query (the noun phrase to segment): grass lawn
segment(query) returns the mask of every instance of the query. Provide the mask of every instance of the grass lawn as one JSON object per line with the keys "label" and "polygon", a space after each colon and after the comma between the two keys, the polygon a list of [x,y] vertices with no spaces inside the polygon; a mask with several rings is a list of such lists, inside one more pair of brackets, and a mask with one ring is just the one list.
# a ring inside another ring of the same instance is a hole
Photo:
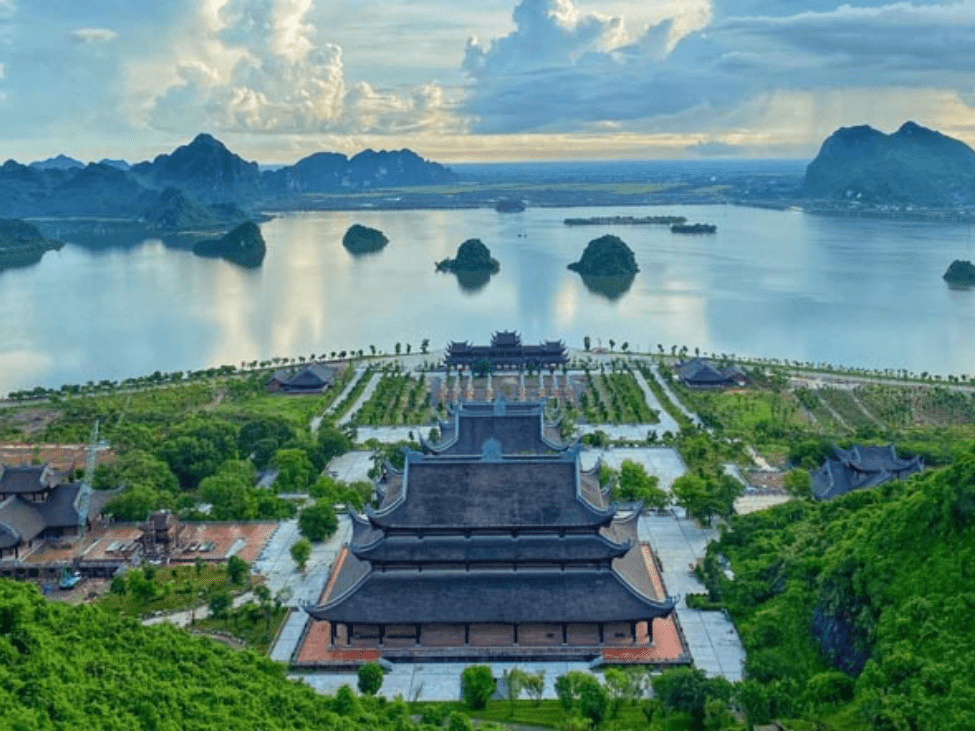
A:
{"label": "grass lawn", "polygon": [[[512,705],[508,700],[492,699],[485,709],[475,711],[465,707],[462,702],[443,703],[418,703],[413,706],[419,710],[432,706],[448,706],[451,711],[458,711],[478,720],[543,728],[559,728],[566,717],[560,702],[556,700],[544,700],[538,705],[532,700],[518,700]],[[680,715],[674,715],[666,719],[655,720],[654,725],[649,725],[642,710],[643,702],[635,705],[624,704],[616,719],[607,718],[600,726],[600,731],[623,731],[629,729],[659,729],[663,731],[684,731],[691,728],[690,718]]]}

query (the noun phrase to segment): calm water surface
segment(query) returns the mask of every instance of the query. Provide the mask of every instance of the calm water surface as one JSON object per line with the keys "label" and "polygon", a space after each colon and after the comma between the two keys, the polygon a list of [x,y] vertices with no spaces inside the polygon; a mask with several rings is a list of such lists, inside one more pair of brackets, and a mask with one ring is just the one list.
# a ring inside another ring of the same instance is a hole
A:
{"label": "calm water surface", "polygon": [[[244,270],[224,261],[199,258],[156,241],[116,247],[109,231],[95,248],[70,243],[31,268],[0,271],[0,393],[41,384],[51,386],[283,356],[375,347],[391,352],[397,340],[417,348],[424,337],[436,348],[455,338],[486,342],[493,330],[515,328],[530,342],[557,337],[578,348],[586,334],[606,345],[609,338],[639,349],[674,344],[711,351],[940,373],[975,373],[975,292],[950,291],[940,277],[953,258],[974,258],[970,226],[818,217],[805,214],[720,206],[530,210],[520,214],[497,214],[494,210],[300,213],[283,216],[261,226],[269,252],[260,270]],[[616,233],[633,248],[641,270],[627,291],[614,300],[593,292],[566,265],[578,258],[588,240],[605,233]],[[481,237],[501,264],[501,272],[478,291],[464,290],[453,275],[435,273],[434,261],[453,255],[459,242],[470,237]],[[565,227],[564,217],[665,214],[718,224],[716,236],[677,236],[664,227]],[[355,222],[383,229],[391,243],[380,253],[354,258],[340,246],[343,232]]]}

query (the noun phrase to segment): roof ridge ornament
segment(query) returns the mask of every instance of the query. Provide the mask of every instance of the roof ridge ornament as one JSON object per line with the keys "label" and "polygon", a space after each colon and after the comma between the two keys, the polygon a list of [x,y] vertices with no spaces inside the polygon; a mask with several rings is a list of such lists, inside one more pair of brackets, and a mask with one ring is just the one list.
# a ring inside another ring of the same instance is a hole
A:
{"label": "roof ridge ornament", "polygon": [[482,446],[482,461],[492,463],[500,463],[502,460],[502,446],[499,440],[492,438],[486,439]]}
{"label": "roof ridge ornament", "polygon": [[507,403],[503,393],[499,393],[494,403],[494,416],[505,416],[507,411]]}

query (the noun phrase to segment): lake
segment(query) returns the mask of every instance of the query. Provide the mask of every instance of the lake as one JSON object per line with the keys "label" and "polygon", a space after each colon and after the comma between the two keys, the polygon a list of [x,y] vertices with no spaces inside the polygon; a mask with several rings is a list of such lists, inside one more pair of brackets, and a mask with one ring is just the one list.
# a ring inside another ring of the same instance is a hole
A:
{"label": "lake", "polygon": [[[0,271],[0,393],[40,385],[51,386],[287,356],[375,347],[391,353],[396,342],[441,348],[453,338],[485,343],[496,329],[517,329],[528,343],[555,338],[579,348],[585,335],[607,347],[609,338],[642,350],[684,345],[710,351],[948,374],[975,373],[975,292],[951,291],[940,278],[954,258],[974,258],[970,225],[826,217],[732,206],[650,206],[635,208],[532,208],[520,214],[499,214],[492,210],[324,212],[287,214],[262,225],[269,252],[262,267],[253,271],[165,246],[159,241],[116,241],[109,226],[83,246],[71,242],[33,267]],[[617,234],[632,247],[641,270],[627,291],[614,298],[593,291],[565,265],[578,259],[588,240],[607,233]],[[459,243],[472,236],[485,241],[502,270],[480,289],[464,289],[453,275],[434,272],[434,262],[454,254]],[[717,224],[716,235],[674,235],[665,226],[564,226],[565,217],[668,215]],[[380,228],[391,240],[383,252],[354,258],[341,245],[342,235],[352,222]]]}

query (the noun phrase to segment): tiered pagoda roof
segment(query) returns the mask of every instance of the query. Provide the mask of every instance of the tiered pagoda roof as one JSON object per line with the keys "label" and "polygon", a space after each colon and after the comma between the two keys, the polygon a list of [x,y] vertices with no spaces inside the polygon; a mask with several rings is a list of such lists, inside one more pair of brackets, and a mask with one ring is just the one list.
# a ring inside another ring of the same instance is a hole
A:
{"label": "tiered pagoda roof", "polygon": [[559,440],[557,424],[545,423],[545,405],[544,401],[520,402],[508,402],[500,395],[494,403],[463,402],[454,408],[449,418],[439,422],[440,440],[436,444],[420,439],[425,452],[442,455],[475,455],[480,453],[483,444],[490,438],[499,442],[503,453],[546,453],[564,451],[568,446]]}
{"label": "tiered pagoda roof", "polygon": [[856,445],[847,450],[834,446],[834,457],[826,460],[821,467],[812,474],[812,491],[815,497],[821,500],[829,500],[852,491],[877,486],[895,479],[901,479],[924,469],[923,460],[919,457],[908,459],[899,458],[893,445],[868,447]]}
{"label": "tiered pagoda roof", "polygon": [[388,469],[380,486],[383,498],[380,508],[353,517],[353,538],[327,603],[307,610],[313,617],[330,621],[381,624],[418,623],[481,623],[641,621],[671,613],[674,600],[656,601],[642,562],[636,531],[636,514],[619,520],[598,484],[598,468],[585,472],[580,466],[578,447],[550,454],[503,454],[500,442],[488,438],[477,455],[424,455],[408,451],[402,472]]}

